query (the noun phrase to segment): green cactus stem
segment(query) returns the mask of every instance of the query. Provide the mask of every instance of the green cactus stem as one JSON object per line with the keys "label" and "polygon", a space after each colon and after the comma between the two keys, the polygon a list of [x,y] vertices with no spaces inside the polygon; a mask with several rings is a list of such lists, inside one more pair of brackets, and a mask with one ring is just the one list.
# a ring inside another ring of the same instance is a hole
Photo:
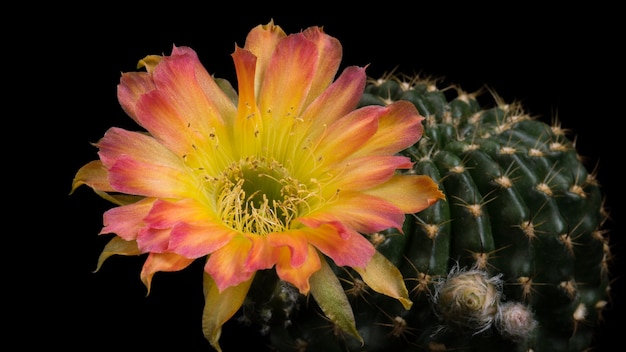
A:
{"label": "green cactus stem", "polygon": [[[438,81],[419,77],[388,76],[369,82],[362,97],[361,105],[384,105],[400,100],[411,101],[424,117],[424,136],[418,143],[401,152],[415,161],[411,173],[430,175],[438,184],[447,197],[419,213],[407,215],[402,234],[394,229],[367,235],[380,251],[402,271],[414,305],[407,311],[396,301],[367,289],[355,271],[334,266],[350,299],[362,343],[332,325],[311,299],[292,295],[276,278],[264,278],[264,284],[277,288],[267,297],[250,297],[244,308],[245,319],[260,322],[270,344],[278,351],[521,351],[527,352],[584,351],[590,347],[610,295],[609,271],[611,256],[605,222],[609,216],[603,205],[603,195],[594,174],[583,163],[572,141],[558,124],[550,125],[528,115],[519,103],[504,103],[496,94],[468,93],[456,86],[438,87]],[[270,317],[259,312],[273,311]]]}

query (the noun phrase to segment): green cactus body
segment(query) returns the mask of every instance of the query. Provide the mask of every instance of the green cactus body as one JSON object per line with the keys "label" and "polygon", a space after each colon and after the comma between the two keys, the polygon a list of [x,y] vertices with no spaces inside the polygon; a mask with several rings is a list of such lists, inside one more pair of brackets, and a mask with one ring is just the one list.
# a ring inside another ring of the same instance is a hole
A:
{"label": "green cactus body", "polygon": [[407,311],[395,300],[368,290],[355,272],[334,266],[351,301],[362,343],[332,326],[312,301],[299,295],[273,277],[264,278],[262,285],[275,285],[267,296],[249,298],[244,307],[244,317],[261,323],[271,345],[278,351],[581,351],[590,346],[609,294],[609,245],[603,225],[607,217],[598,183],[582,163],[573,144],[561,129],[530,117],[516,104],[506,105],[496,98],[492,108],[482,108],[476,94],[468,94],[457,88],[439,90],[433,81],[416,79],[404,81],[391,77],[368,83],[360,105],[382,105],[399,100],[411,101],[424,117],[424,136],[418,143],[402,152],[414,161],[413,173],[428,175],[438,182],[447,198],[418,213],[407,215],[402,234],[394,229],[369,235],[376,248],[401,269],[414,304]]}

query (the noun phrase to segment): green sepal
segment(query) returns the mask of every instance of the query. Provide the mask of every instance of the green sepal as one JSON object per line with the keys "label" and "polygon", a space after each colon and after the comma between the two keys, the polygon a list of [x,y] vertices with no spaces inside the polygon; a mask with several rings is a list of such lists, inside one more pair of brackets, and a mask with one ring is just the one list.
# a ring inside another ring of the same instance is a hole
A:
{"label": "green sepal", "polygon": [[98,263],[94,272],[100,271],[99,270],[106,259],[113,255],[137,256],[141,254],[136,241],[127,241],[118,236],[115,236],[108,242],[98,258]]}
{"label": "green sepal", "polygon": [[203,272],[203,288],[205,299],[205,303],[202,318],[202,330],[205,337],[218,352],[222,352],[219,342],[223,324],[227,322],[239,309],[242,305],[246,297],[254,277],[254,275],[248,280],[235,286],[231,286],[219,292],[217,285],[213,279],[208,273]]}
{"label": "green sepal", "polygon": [[354,267],[353,269],[360,274],[366,284],[375,291],[395,299],[399,301],[406,310],[410,309],[413,303],[408,296],[408,291],[404,282],[402,274],[399,269],[380,252],[376,251],[365,268]]}
{"label": "green sepal", "polygon": [[310,277],[310,292],[321,309],[328,319],[339,328],[356,338],[361,344],[365,343],[360,335],[356,328],[356,324],[353,312],[347,297],[339,280],[334,272],[327,262],[324,256],[320,253],[321,268]]}

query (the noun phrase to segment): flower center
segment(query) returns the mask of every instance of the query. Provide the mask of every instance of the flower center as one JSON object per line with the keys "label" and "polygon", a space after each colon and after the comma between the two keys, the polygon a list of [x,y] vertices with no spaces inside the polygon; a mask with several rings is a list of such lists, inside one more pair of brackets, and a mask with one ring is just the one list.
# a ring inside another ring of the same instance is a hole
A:
{"label": "flower center", "polygon": [[217,197],[217,211],[224,224],[238,231],[248,233],[263,235],[273,232],[280,232],[288,230],[292,221],[304,212],[310,212],[312,201],[319,198],[320,185],[311,180],[306,184],[291,176],[289,169],[277,161],[272,159],[249,157],[231,164],[217,179],[215,193]]}

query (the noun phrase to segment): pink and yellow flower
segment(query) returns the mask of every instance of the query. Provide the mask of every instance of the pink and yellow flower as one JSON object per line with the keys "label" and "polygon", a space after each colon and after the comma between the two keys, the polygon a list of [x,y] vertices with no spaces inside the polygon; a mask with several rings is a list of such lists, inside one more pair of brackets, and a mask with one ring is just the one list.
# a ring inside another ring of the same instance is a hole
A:
{"label": "pink and yellow flower", "polygon": [[99,159],[86,164],[76,174],[71,191],[84,184],[118,206],[104,212],[102,234],[116,234],[104,249],[97,267],[111,255],[148,255],[140,275],[149,292],[155,272],[183,270],[195,260],[204,259],[205,312],[202,331],[217,350],[222,325],[238,311],[258,270],[274,269],[279,278],[295,286],[302,294],[310,294],[339,326],[358,337],[352,314],[338,280],[327,261],[354,268],[373,290],[398,299],[407,309],[412,305],[399,270],[377,251],[364,235],[390,228],[402,228],[405,214],[419,212],[444,196],[429,177],[403,174],[398,170],[411,168],[411,160],[396,153],[414,144],[422,135],[422,118],[410,102],[356,108],[366,82],[365,67],[348,67],[336,77],[342,56],[341,44],[317,26],[289,35],[271,21],[250,30],[243,48],[237,46],[232,56],[237,73],[238,93],[225,81],[211,77],[191,48],[174,46],[170,56],[148,56],[138,63],[147,71],[122,73],[117,95],[122,108],[145,132],[111,127],[97,144]]}

